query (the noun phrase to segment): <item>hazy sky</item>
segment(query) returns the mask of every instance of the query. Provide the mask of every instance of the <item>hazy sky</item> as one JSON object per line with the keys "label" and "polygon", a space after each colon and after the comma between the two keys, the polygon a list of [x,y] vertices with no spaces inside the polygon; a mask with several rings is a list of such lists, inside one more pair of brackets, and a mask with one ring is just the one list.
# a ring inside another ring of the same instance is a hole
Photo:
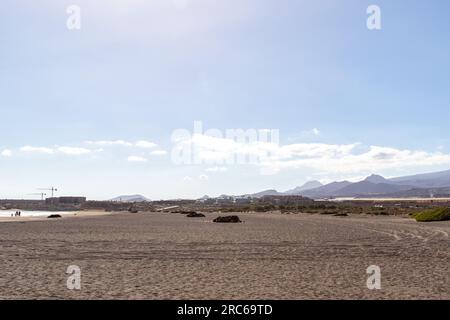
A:
{"label": "hazy sky", "polygon": [[[85,195],[92,199],[105,199],[121,194],[143,194],[152,199],[247,193],[269,188],[289,189],[312,179],[326,181],[361,178],[373,172],[389,176],[450,169],[450,19],[450,1],[280,0],[69,0],[1,0],[0,5],[0,197],[29,197],[41,187],[58,186],[62,195]],[[249,144],[193,132],[195,121],[200,121],[204,130],[214,128],[225,134],[227,129],[249,129],[258,133],[258,141]],[[368,30],[366,8],[373,3],[381,8],[381,30]],[[81,29],[69,30],[66,25],[69,5],[77,5],[81,10]],[[180,145],[193,150],[197,163],[178,163],[173,154]],[[279,144],[262,141],[260,137],[270,129],[279,130]],[[233,154],[258,158],[247,163],[225,162]],[[176,140],[170,138],[180,129],[193,133]]]}

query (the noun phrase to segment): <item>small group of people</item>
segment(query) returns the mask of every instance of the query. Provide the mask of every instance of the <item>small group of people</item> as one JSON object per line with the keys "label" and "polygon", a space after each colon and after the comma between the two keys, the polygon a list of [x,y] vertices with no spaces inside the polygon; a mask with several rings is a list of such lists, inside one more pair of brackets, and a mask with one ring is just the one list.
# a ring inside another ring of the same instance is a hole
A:
{"label": "small group of people", "polygon": [[[14,215],[16,217],[20,217],[21,215],[21,211],[16,211]],[[11,213],[11,217],[13,217],[13,213]]]}

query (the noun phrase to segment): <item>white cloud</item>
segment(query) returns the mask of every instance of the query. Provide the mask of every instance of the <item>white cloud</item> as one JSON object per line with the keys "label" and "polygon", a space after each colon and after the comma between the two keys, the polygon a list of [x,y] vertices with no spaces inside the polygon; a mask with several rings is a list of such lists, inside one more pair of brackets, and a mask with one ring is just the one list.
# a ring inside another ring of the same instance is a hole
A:
{"label": "white cloud", "polygon": [[126,159],[130,162],[147,162],[148,160],[146,158],[139,156],[130,156]]}
{"label": "white cloud", "polygon": [[156,151],[152,151],[151,154],[152,155],[158,156],[162,156],[167,154],[167,151],[163,150],[154,150]]}
{"label": "white cloud", "polygon": [[[94,151],[89,149],[78,147],[72,147],[64,146],[52,148],[48,147],[46,147],[24,146],[20,148],[20,151],[30,153],[34,153],[51,154],[60,153],[66,155],[76,156],[89,154],[93,152]],[[97,151],[102,151],[100,150],[94,150]]]}
{"label": "white cloud", "polygon": [[356,153],[350,146],[348,151],[334,153],[324,152],[322,153],[312,152],[313,156],[309,157],[305,156],[297,156],[290,158],[284,158],[270,159],[260,163],[261,166],[270,168],[276,171],[283,169],[296,168],[309,168],[332,174],[351,174],[380,172],[384,170],[401,169],[418,167],[430,167],[439,165],[450,164],[450,155],[439,152],[428,152],[417,150],[410,150],[376,146],[370,146],[367,151]]}
{"label": "white cloud", "polygon": [[98,141],[86,141],[87,144],[101,146],[123,146],[130,147],[134,145],[130,142],[122,140],[102,140]]}
{"label": "white cloud", "polygon": [[[190,161],[197,164],[204,163],[213,165],[217,165],[227,163],[231,164],[242,163],[255,163],[255,157],[262,156],[269,151],[278,149],[276,143],[260,142],[252,142],[248,143],[235,141],[231,139],[221,138],[198,134],[195,134],[191,137],[181,138],[177,140],[177,144],[172,153],[172,160],[176,163]],[[188,155],[187,159],[184,155]],[[188,156],[192,156],[190,160]]]}
{"label": "white cloud", "polygon": [[62,153],[68,155],[81,155],[90,154],[92,151],[88,149],[84,148],[74,147],[58,147],[58,149],[57,150]]}
{"label": "white cloud", "polygon": [[320,143],[313,143],[293,144],[282,146],[275,143],[258,141],[250,142],[240,142],[230,139],[214,137],[205,135],[195,134],[190,138],[184,139],[178,142],[177,147],[179,146],[181,150],[186,150],[192,153],[192,158],[202,163],[221,164],[227,163],[230,164],[259,164],[264,160],[283,160],[301,157],[308,158],[321,157],[325,156],[330,157],[336,157],[348,153],[359,144],[337,145],[332,145]]}
{"label": "white cloud", "polygon": [[149,149],[157,147],[157,144],[153,142],[145,140],[139,140],[134,143],[124,140],[120,139],[118,140],[111,140],[85,141],[86,144],[100,146],[106,146],[104,147],[111,146],[133,147],[148,149]]}
{"label": "white cloud", "polygon": [[[196,164],[207,164],[219,166],[225,164],[249,164],[258,166],[263,174],[273,174],[285,169],[304,168],[331,174],[359,175],[368,172],[380,172],[384,170],[431,167],[450,164],[450,155],[442,152],[430,152],[419,150],[412,150],[378,146],[365,147],[358,143],[347,144],[301,143],[282,145],[266,142],[258,142],[244,143],[229,139],[196,134],[177,143],[191,152],[187,159]],[[209,169],[211,173],[216,169]]]}
{"label": "white cloud", "polygon": [[1,156],[6,157],[11,157],[13,155],[12,151],[8,149],[4,149],[0,154]]}
{"label": "white cloud", "polygon": [[25,152],[34,153],[38,153],[53,154],[54,152],[54,150],[50,148],[44,147],[43,147],[24,146],[20,148],[20,151]]}
{"label": "white cloud", "polygon": [[313,127],[312,132],[315,136],[318,136],[320,134],[320,130],[316,128],[314,128]]}
{"label": "white cloud", "polygon": [[200,175],[199,176],[199,180],[205,181],[209,180],[209,178],[206,174],[202,174]]}
{"label": "white cloud", "polygon": [[183,181],[188,182],[193,180],[193,178],[189,176],[185,176],[183,179]]}
{"label": "white cloud", "polygon": [[153,148],[157,146],[158,145],[154,143],[149,141],[142,140],[135,142],[135,146],[141,148]]}

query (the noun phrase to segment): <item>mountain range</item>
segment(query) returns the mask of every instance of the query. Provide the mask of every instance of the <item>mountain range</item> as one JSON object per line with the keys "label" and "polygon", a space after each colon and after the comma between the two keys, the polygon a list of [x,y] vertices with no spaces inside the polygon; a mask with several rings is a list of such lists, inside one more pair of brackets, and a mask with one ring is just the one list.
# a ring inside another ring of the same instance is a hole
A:
{"label": "mountain range", "polygon": [[276,190],[267,190],[249,195],[248,196],[259,198],[269,195],[299,195],[315,199],[325,198],[346,197],[390,197],[394,198],[401,197],[446,197],[450,196],[450,170],[388,179],[380,175],[374,174],[361,181],[352,183],[348,181],[333,182],[328,184],[323,185],[317,181],[310,181],[301,186],[295,188],[284,192],[279,192]]}

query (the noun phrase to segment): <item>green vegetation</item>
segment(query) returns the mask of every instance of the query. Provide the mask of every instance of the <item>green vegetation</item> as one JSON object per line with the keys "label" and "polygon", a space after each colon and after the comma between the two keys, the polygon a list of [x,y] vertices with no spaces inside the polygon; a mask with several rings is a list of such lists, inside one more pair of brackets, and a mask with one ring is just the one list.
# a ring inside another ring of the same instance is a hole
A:
{"label": "green vegetation", "polygon": [[[317,202],[301,204],[281,203],[254,200],[256,201],[252,203],[240,204],[227,204],[199,205],[195,206],[189,205],[182,209],[185,211],[219,212],[226,213],[249,213],[280,212],[283,214],[303,214],[342,215],[360,215],[383,216],[409,216],[415,219],[415,215],[425,210],[436,209],[437,204],[433,203],[419,203],[412,201],[398,202],[385,202],[380,204],[375,201],[369,201],[365,202],[361,201],[336,203],[334,202]],[[442,207],[450,204],[450,202],[438,204]]]}
{"label": "green vegetation", "polygon": [[413,217],[419,222],[441,221],[450,220],[450,208],[444,207],[440,207],[442,208],[436,208],[427,210],[414,214]]}

